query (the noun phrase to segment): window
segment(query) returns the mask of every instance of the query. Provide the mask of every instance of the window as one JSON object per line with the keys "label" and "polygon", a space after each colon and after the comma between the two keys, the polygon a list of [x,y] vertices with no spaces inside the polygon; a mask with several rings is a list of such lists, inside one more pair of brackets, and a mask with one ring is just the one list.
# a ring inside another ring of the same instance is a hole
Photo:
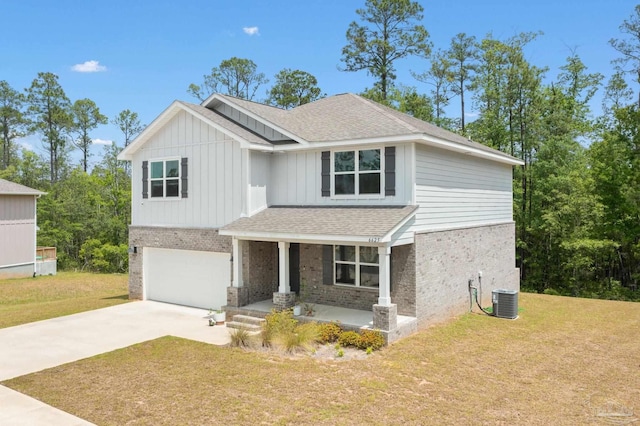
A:
{"label": "window", "polygon": [[170,159],[172,160],[154,161],[150,161],[150,175],[149,179],[152,198],[158,198],[179,197],[180,193],[180,160],[176,159]]}
{"label": "window", "polygon": [[334,195],[361,195],[372,194],[377,195],[381,194],[381,153],[380,149],[371,149],[369,150],[349,151],[335,152],[333,165],[334,179]]}
{"label": "window", "polygon": [[377,247],[359,246],[334,246],[335,280],[336,284],[352,285],[362,287],[379,288],[379,260]]}

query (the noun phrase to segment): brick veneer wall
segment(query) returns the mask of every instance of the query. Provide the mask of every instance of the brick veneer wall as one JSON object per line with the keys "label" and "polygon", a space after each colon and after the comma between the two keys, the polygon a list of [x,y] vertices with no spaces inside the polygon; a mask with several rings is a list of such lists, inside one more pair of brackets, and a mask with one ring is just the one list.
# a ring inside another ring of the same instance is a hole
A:
{"label": "brick veneer wall", "polygon": [[129,226],[129,246],[137,248],[137,253],[129,253],[129,298],[134,299],[143,299],[143,247],[205,251],[232,253],[232,239],[228,236],[220,236],[217,229],[203,228],[176,228]]}
{"label": "brick veneer wall", "polygon": [[488,306],[491,302],[491,290],[498,288],[519,290],[519,273],[515,265],[515,223],[485,226],[438,232],[415,234],[416,272],[416,314],[420,326],[428,325],[468,311],[469,307],[468,280],[473,279],[474,284],[478,285],[478,271],[482,271],[482,306]]}
{"label": "brick veneer wall", "polygon": [[[377,303],[379,294],[378,289],[351,288],[346,286],[328,285],[323,284],[323,246],[314,244],[300,244],[301,294],[303,282],[306,286],[305,302],[322,304],[362,310],[372,311],[373,305]],[[392,302],[398,305],[398,314],[413,316],[415,311],[415,298],[411,296],[415,293],[415,278],[414,257],[412,245],[393,247],[391,256],[393,265],[392,270],[393,287],[392,292]]]}
{"label": "brick veneer wall", "polygon": [[243,285],[249,288],[248,299],[248,303],[252,303],[273,298],[273,293],[278,291],[278,252],[277,243],[272,242],[248,241],[244,243],[243,252]]}
{"label": "brick veneer wall", "polygon": [[400,246],[392,247],[391,254],[391,280],[392,284],[391,293],[391,302],[397,305],[397,314],[407,316],[416,316],[416,279],[415,256],[415,244],[409,244]]}

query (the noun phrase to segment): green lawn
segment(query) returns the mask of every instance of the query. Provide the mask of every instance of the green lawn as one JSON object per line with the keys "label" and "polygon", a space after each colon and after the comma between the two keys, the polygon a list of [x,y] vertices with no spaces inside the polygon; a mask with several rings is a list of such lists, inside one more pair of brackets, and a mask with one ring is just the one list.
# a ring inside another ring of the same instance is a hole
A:
{"label": "green lawn", "polygon": [[4,384],[99,425],[145,425],[262,424],[347,425],[378,424],[426,425],[431,424],[571,425],[629,421],[640,418],[640,304],[636,303],[581,299],[520,293],[520,319],[512,320],[499,319],[472,313],[422,331],[369,356],[366,360],[320,361],[307,357],[290,358],[272,353],[219,347],[172,337],[167,337],[7,381]]}
{"label": "green lawn", "polygon": [[61,272],[54,276],[41,276],[33,278],[0,280],[0,328],[8,327],[51,318],[96,309],[123,303],[128,301],[127,275],[119,274],[100,274],[69,272]]}

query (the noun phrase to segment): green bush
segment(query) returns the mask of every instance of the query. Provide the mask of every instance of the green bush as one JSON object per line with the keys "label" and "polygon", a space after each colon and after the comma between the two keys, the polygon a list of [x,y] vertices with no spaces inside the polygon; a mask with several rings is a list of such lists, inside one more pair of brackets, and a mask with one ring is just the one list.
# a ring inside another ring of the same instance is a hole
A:
{"label": "green bush", "polygon": [[339,322],[332,322],[328,323],[323,323],[318,325],[318,340],[322,343],[332,343],[337,341],[339,336],[343,331],[342,327],[341,327]]}
{"label": "green bush", "polygon": [[373,350],[377,350],[384,346],[385,342],[384,338],[382,334],[379,330],[362,330],[360,334],[360,339],[358,347],[361,349],[366,350],[370,348]]}
{"label": "green bush", "polygon": [[354,331],[345,331],[340,334],[338,340],[339,344],[344,347],[349,346],[358,347],[360,346],[361,336],[360,334]]}

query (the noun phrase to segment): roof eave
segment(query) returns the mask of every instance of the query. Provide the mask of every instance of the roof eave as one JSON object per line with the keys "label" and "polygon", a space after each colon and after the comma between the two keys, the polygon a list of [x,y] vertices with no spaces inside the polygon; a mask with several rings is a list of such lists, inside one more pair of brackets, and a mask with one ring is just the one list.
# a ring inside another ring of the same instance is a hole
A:
{"label": "roof eave", "polygon": [[524,162],[514,157],[509,156],[498,151],[492,152],[450,141],[438,138],[425,134],[420,138],[419,142],[429,146],[431,146],[472,156],[511,165],[524,165]]}
{"label": "roof eave", "polygon": [[217,94],[213,94],[202,103],[202,106],[209,108],[211,106],[215,106],[215,101],[223,103],[237,109],[248,116],[265,125],[283,134],[302,145],[307,145],[310,143],[303,138],[280,126],[279,125],[260,116],[235,103],[231,102],[227,99]]}
{"label": "roof eave", "polygon": [[[353,243],[354,244],[380,245],[387,244],[382,241],[383,235],[376,236],[344,235],[316,234],[306,234],[256,231],[248,231],[228,230],[220,229],[218,233],[224,236],[229,236],[244,240],[271,241],[275,242],[279,241],[296,242],[312,242],[318,244]],[[374,238],[378,242],[371,243]]]}

